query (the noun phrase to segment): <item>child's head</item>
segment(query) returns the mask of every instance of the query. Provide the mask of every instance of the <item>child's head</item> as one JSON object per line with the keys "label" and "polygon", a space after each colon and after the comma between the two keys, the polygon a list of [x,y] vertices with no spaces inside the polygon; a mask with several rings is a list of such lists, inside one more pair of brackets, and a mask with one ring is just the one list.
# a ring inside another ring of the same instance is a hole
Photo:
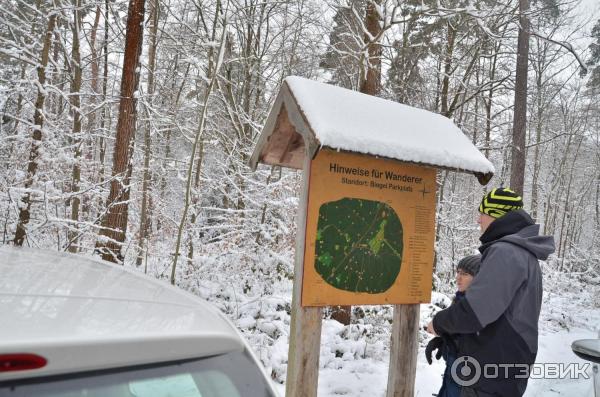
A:
{"label": "child's head", "polygon": [[464,257],[458,262],[457,269],[456,278],[458,290],[461,292],[465,292],[471,283],[473,279],[478,272],[480,267],[481,261],[481,255],[477,254]]}

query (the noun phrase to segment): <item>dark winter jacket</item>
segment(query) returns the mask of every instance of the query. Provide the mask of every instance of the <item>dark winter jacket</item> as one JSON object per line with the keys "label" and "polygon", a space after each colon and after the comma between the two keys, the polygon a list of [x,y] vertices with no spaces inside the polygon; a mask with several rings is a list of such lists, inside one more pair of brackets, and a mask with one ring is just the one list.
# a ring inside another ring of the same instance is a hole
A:
{"label": "dark winter jacket", "polygon": [[[460,397],[460,386],[452,377],[451,368],[455,361],[459,356],[457,347],[462,336],[460,335],[443,335],[444,343],[442,350],[442,356],[446,363],[445,371],[444,372],[442,385],[436,397]],[[457,291],[452,304],[455,304],[466,296],[464,292]]]}
{"label": "dark winter jacket", "polygon": [[[538,346],[538,325],[542,296],[542,277],[538,259],[545,260],[554,250],[554,239],[550,236],[539,236],[539,227],[524,210],[517,210],[508,213],[492,222],[481,238],[482,265],[479,272],[466,292],[466,298],[438,313],[433,320],[434,331],[439,334],[462,334],[458,348],[460,355],[473,357],[479,364],[483,373],[486,364],[521,364],[516,367],[498,367],[498,376],[494,379],[482,375],[473,387],[499,396],[516,397],[523,394],[527,385],[527,378],[522,378],[523,364],[530,365],[535,362]],[[493,369],[486,373],[494,374]]]}

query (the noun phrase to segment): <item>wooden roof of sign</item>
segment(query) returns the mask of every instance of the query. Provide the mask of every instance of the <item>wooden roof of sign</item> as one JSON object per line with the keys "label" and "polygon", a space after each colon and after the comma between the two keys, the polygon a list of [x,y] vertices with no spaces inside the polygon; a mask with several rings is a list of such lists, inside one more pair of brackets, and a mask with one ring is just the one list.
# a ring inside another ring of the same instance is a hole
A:
{"label": "wooden roof of sign", "polygon": [[475,174],[481,184],[487,184],[495,171],[492,164],[451,120],[438,114],[343,88],[298,77],[289,77],[284,80],[250,160],[250,165],[254,170],[259,163],[302,169],[304,156],[312,156],[322,147],[370,155],[439,168]]}

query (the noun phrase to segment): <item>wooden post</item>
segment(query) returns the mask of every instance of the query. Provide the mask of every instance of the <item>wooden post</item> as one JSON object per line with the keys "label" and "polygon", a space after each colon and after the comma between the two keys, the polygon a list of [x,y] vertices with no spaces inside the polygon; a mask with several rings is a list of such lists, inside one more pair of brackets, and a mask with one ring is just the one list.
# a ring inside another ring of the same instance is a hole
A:
{"label": "wooden post", "polygon": [[309,155],[304,155],[302,187],[297,223],[298,227],[296,237],[294,281],[291,314],[287,376],[286,381],[286,397],[317,397],[322,314],[322,307],[301,307],[301,300],[305,244],[306,221],[311,159]]}
{"label": "wooden post", "polygon": [[387,391],[386,397],[413,397],[415,392],[415,381],[418,345],[419,304],[406,304],[402,305],[395,305],[394,310],[392,328],[392,333]]}

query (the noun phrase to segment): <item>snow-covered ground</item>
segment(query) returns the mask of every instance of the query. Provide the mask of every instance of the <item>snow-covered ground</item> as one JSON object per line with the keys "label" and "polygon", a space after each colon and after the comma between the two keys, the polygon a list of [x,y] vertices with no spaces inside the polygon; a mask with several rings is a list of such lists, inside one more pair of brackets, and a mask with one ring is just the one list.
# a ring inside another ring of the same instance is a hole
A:
{"label": "snow-covered ground", "polygon": [[[253,278],[256,282],[247,294],[235,285],[239,276],[224,283],[224,275],[233,274],[228,267],[232,262],[229,258],[211,262],[203,257],[205,278],[199,279],[191,275],[181,286],[211,301],[232,319],[253,347],[282,397],[285,393],[292,284],[289,277],[271,278]],[[333,320],[323,320],[318,393],[320,397],[346,396],[353,397],[363,396],[384,397],[387,385],[392,310],[390,306],[362,306],[354,308],[352,325],[346,327]],[[598,338],[600,329],[600,279],[587,275],[559,272],[557,263],[541,263],[544,276],[544,298],[539,323],[540,334],[537,363],[567,364],[572,363],[587,364],[571,352],[571,343],[577,339]],[[590,379],[531,379],[525,397],[592,396],[591,364],[588,368]],[[438,360],[429,366],[425,360],[424,349],[430,337],[425,331],[420,331],[415,395],[428,397],[439,390],[444,363]],[[449,305],[452,286],[445,289],[449,294],[433,292],[431,304],[421,304],[420,323],[426,325],[435,313]],[[275,264],[256,258],[257,263],[265,263],[266,268],[275,268]],[[291,259],[280,257],[280,263]]]}
{"label": "snow-covered ground", "polygon": [[[385,396],[389,355],[389,339],[391,312],[389,307],[363,306],[364,317],[348,328],[332,320],[325,320],[323,323],[318,396]],[[575,339],[597,338],[600,327],[600,311],[598,307],[598,285],[586,286],[572,279],[557,274],[556,279],[547,276],[540,325],[539,351],[536,363],[587,363],[572,354],[570,346]],[[285,375],[287,359],[287,334],[289,325],[288,300],[285,295],[251,302],[239,310],[245,313],[236,323],[251,341],[272,377],[282,397],[285,393]],[[531,379],[525,396],[593,396],[590,364],[588,368],[589,379]],[[424,347],[430,337],[421,331],[416,383],[416,396],[431,396],[439,390],[444,366],[443,360],[428,365],[424,356]],[[449,302],[449,297],[434,292],[432,304],[421,305],[421,321],[424,325],[434,313]]]}

